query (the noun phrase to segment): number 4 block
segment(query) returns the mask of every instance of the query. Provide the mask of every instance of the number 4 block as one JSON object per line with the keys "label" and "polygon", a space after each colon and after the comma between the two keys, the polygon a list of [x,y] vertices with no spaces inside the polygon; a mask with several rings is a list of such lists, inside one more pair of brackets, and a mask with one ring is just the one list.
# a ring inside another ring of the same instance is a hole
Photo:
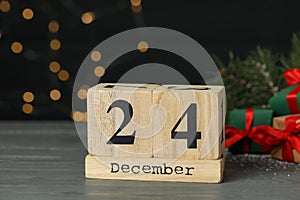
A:
{"label": "number 4 block", "polygon": [[[195,86],[173,85],[165,85],[158,88],[153,92],[153,103],[162,107],[166,111],[166,116],[158,114],[153,121],[153,127],[162,127],[162,129],[153,137],[154,157],[165,158],[199,159],[218,159],[223,155],[224,149],[224,134],[223,130],[225,114],[225,95],[224,88],[219,86]],[[165,116],[167,120],[163,120]]]}
{"label": "number 4 block", "polygon": [[[100,84],[88,90],[88,150],[90,155],[86,159],[86,176],[90,178],[101,178],[147,180],[183,181],[194,182],[220,182],[223,176],[224,162],[224,133],[225,103],[225,92],[223,86],[200,86],[178,85],[134,84]],[[184,164],[193,169],[191,174],[184,172],[182,167]],[[169,176],[162,177],[165,173]],[[157,169],[162,170],[155,173]],[[172,173],[168,174],[171,169]],[[166,168],[168,164],[170,168]]]}

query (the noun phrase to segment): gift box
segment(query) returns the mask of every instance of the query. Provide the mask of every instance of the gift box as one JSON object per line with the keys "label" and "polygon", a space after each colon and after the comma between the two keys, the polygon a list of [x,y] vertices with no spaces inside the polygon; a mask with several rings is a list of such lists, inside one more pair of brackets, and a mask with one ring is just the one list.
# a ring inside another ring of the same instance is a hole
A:
{"label": "gift box", "polygon": [[273,110],[253,109],[235,109],[229,113],[228,120],[228,125],[226,128],[226,147],[229,147],[229,151],[233,153],[269,153],[270,151],[263,143],[266,132],[266,127],[272,125],[273,114]]}
{"label": "gift box", "polygon": [[300,106],[300,69],[293,69],[286,71],[284,74],[286,81],[289,86],[289,87],[286,88],[280,91],[274,96],[269,100],[269,105],[271,106],[272,110],[274,110],[276,115],[280,116],[300,113],[299,104]]}
{"label": "gift box", "polygon": [[300,113],[298,106],[299,104],[300,106],[300,84],[295,84],[284,89],[279,92],[269,100],[269,104],[272,109],[274,110],[275,114],[279,116]]}
{"label": "gift box", "polygon": [[277,117],[273,118],[273,128],[283,131],[277,133],[276,136],[274,133],[271,143],[278,145],[273,151],[272,149],[271,156],[274,158],[285,161],[292,162],[300,163],[300,114],[296,114],[298,115],[293,115]]}

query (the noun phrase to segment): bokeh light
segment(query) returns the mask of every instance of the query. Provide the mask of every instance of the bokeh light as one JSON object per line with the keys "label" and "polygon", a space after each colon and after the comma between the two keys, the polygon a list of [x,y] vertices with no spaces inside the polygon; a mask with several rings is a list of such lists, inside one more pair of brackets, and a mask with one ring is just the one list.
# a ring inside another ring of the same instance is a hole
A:
{"label": "bokeh light", "polygon": [[55,51],[59,50],[61,47],[61,43],[58,39],[54,39],[52,40],[51,40],[50,44],[50,48]]}
{"label": "bokeh light", "polygon": [[56,73],[61,69],[61,67],[60,63],[56,61],[52,61],[49,65],[49,68],[51,72]]}
{"label": "bokeh light", "polygon": [[31,92],[25,92],[23,95],[23,100],[28,103],[32,102],[34,99],[34,94]]}
{"label": "bokeh light", "polygon": [[18,54],[22,52],[23,48],[22,44],[19,42],[13,42],[11,45],[11,49],[13,53]]}
{"label": "bokeh light", "polygon": [[78,89],[77,95],[79,99],[83,100],[87,98],[87,90],[83,88],[79,90]]}
{"label": "bokeh light", "polygon": [[34,14],[33,10],[29,8],[27,8],[23,10],[22,14],[23,18],[27,20],[31,20],[33,18]]}
{"label": "bokeh light", "polygon": [[83,121],[84,119],[84,114],[82,112],[76,111],[74,112],[73,113],[72,117],[74,121],[79,122]]}
{"label": "bokeh light", "polygon": [[97,66],[94,70],[94,74],[98,77],[100,77],[104,76],[105,72],[105,71],[104,67],[101,66]]}
{"label": "bokeh light", "polygon": [[11,6],[9,2],[9,1],[4,0],[0,2],[0,10],[5,13],[10,11]]}
{"label": "bokeh light", "polygon": [[54,33],[58,32],[59,31],[59,27],[60,27],[58,22],[55,20],[53,20],[49,22],[48,27],[49,32]]}
{"label": "bokeh light", "polygon": [[61,70],[60,72],[59,70],[58,77],[61,81],[67,81],[69,79],[69,75],[70,76],[68,71],[66,70]]}
{"label": "bokeh light", "polygon": [[142,41],[138,43],[138,50],[143,53],[147,51],[149,47],[148,43],[146,41]]}
{"label": "bokeh light", "polygon": [[59,90],[58,89],[54,89],[52,90],[51,91],[49,97],[50,95],[50,97],[53,101],[57,101],[61,98],[61,94]]}
{"label": "bokeh light", "polygon": [[100,61],[102,56],[100,52],[98,51],[93,51],[91,54],[91,59],[95,62],[96,62]]}
{"label": "bokeh light", "polygon": [[88,24],[92,23],[95,19],[95,16],[93,12],[86,12],[82,15],[81,19],[84,24]]}
{"label": "bokeh light", "polygon": [[23,103],[22,110],[25,114],[31,114],[33,111],[33,106],[31,104],[25,103],[24,105]]}

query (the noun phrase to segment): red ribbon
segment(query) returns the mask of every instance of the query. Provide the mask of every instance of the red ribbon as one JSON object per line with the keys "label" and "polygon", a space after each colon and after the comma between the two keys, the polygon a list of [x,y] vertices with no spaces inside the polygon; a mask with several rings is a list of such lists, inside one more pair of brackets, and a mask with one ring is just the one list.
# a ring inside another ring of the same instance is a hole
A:
{"label": "red ribbon", "polygon": [[300,135],[298,135],[300,132],[300,123],[296,123],[296,121],[300,119],[300,116],[289,116],[291,117],[286,117],[285,122],[285,127],[287,127],[283,130],[274,129],[270,127],[269,132],[268,130],[268,135],[265,139],[266,144],[273,147],[273,149],[278,147],[282,144],[282,159],[289,162],[295,162],[293,152],[292,150],[295,149],[300,155]]}
{"label": "red ribbon", "polygon": [[[253,109],[247,109],[246,112],[246,121],[245,119],[246,130],[239,130],[234,127],[230,126],[226,126],[226,136],[225,147],[227,148],[234,144],[242,139],[247,139],[252,141],[258,144],[262,147],[263,152],[269,152],[273,149],[277,148],[282,145],[282,160],[290,162],[295,162],[293,152],[294,148],[300,155],[300,123],[296,123],[297,120],[300,120],[300,116],[290,116],[285,118],[285,129],[283,130],[275,129],[269,126],[261,126],[251,127],[254,118]],[[243,151],[248,152],[246,148],[250,148],[247,146],[243,147]]]}
{"label": "red ribbon", "polygon": [[265,152],[270,152],[271,148],[270,145],[265,144],[265,139],[267,135],[267,133],[270,127],[266,126],[258,126],[251,128],[254,118],[254,109],[246,109],[245,122],[245,130],[239,130],[234,127],[230,126],[226,126],[226,136],[225,147],[227,148],[231,146],[237,142],[245,138],[243,146],[243,152],[249,152],[250,146],[250,140],[258,144],[262,147],[262,151]]}
{"label": "red ribbon", "polygon": [[288,85],[292,85],[296,84],[300,82],[300,69],[294,68],[289,70],[288,70],[284,72],[284,74],[286,81]]}
{"label": "red ribbon", "polygon": [[[288,106],[291,114],[300,113],[297,100],[297,95],[300,91],[300,85],[298,85],[288,94],[286,98],[287,100]],[[286,70],[284,73],[285,78],[288,85],[293,85],[299,83],[300,83],[300,69],[293,68],[295,69]]]}

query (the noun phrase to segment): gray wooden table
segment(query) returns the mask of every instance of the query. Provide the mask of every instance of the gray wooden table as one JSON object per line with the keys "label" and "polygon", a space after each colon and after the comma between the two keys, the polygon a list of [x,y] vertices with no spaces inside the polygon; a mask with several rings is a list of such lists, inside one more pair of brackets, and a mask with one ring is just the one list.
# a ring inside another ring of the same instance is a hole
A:
{"label": "gray wooden table", "polygon": [[70,199],[74,200],[93,199],[213,199],[300,199],[300,165],[286,163],[274,160],[267,156],[249,156],[245,155],[235,156],[228,154],[226,156],[226,168],[224,182],[221,184],[207,184],[160,182],[125,181],[103,180],[95,180],[85,179],[84,174],[84,159],[86,152],[77,135],[76,131],[72,122],[61,122],[56,121],[48,122],[38,122],[26,121],[20,122],[4,121],[0,123],[0,200],[37,199]]}

